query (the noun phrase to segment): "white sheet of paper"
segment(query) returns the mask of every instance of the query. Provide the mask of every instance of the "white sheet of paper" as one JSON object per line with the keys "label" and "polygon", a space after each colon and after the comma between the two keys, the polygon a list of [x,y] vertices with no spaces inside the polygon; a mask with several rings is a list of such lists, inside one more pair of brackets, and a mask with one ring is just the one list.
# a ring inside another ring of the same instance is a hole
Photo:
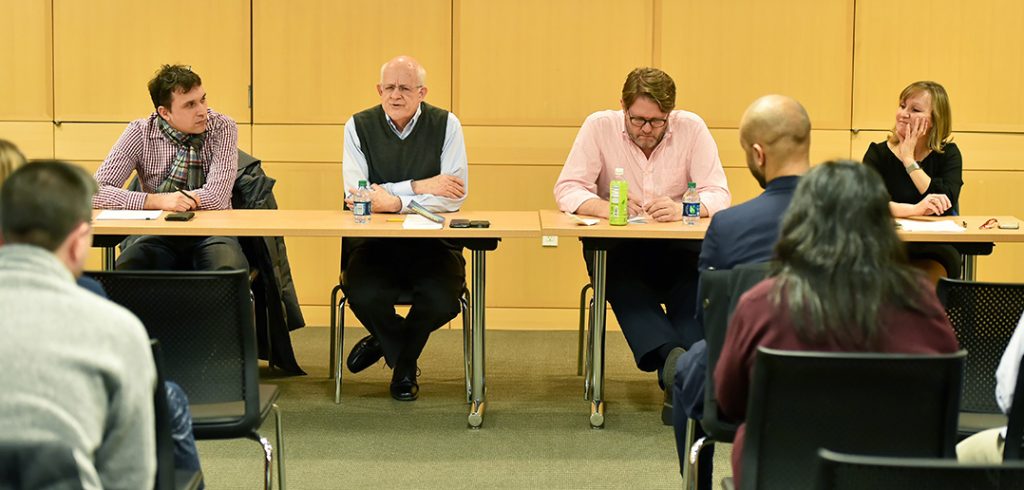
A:
{"label": "white sheet of paper", "polygon": [[408,229],[427,230],[442,229],[444,224],[431,221],[417,214],[408,214],[403,222],[403,228]]}
{"label": "white sheet of paper", "polygon": [[159,210],[103,210],[97,215],[95,219],[100,220],[151,220],[158,219],[163,211]]}
{"label": "white sheet of paper", "polygon": [[572,213],[568,212],[563,213],[570,218],[573,222],[579,225],[586,226],[591,226],[595,225],[599,223],[599,219],[595,218],[583,218]]}
{"label": "white sheet of paper", "polygon": [[954,220],[944,220],[930,221],[914,220],[898,218],[896,221],[904,231],[919,232],[962,232],[965,230],[960,223]]}

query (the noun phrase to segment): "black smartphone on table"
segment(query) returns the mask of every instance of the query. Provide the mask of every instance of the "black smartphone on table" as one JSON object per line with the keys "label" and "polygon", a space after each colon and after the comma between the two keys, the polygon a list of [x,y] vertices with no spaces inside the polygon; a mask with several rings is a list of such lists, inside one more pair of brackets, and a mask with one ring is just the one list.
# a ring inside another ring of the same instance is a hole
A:
{"label": "black smartphone on table", "polygon": [[471,228],[471,221],[467,219],[452,219],[449,224],[450,228]]}
{"label": "black smartphone on table", "polygon": [[194,212],[189,211],[187,212],[176,212],[167,214],[164,219],[167,221],[187,221],[191,220],[194,216]]}

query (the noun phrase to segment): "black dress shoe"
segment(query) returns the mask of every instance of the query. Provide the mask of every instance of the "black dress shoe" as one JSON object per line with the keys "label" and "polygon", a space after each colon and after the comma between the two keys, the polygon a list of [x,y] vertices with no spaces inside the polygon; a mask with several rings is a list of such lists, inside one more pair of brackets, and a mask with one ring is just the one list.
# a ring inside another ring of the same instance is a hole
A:
{"label": "black dress shoe", "polygon": [[347,359],[347,366],[350,372],[357,373],[362,371],[378,362],[383,356],[383,351],[379,341],[370,334],[356,343],[352,349]]}
{"label": "black dress shoe", "polygon": [[391,396],[396,400],[401,401],[415,401],[418,397],[418,392],[419,388],[414,375],[410,376],[404,376],[391,382],[390,387]]}
{"label": "black dress shoe", "polygon": [[394,370],[390,387],[391,396],[396,400],[401,401],[415,401],[418,397],[417,370],[415,363],[410,365],[397,364]]}

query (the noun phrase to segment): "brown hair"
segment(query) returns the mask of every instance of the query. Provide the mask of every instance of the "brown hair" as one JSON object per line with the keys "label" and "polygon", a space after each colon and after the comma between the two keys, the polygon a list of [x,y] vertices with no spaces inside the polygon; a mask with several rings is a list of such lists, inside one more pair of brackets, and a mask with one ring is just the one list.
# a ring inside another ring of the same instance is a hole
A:
{"label": "brown hair", "polygon": [[171,109],[172,94],[179,91],[187,92],[202,84],[201,78],[191,70],[191,67],[182,65],[163,65],[153,78],[148,83],[149,92],[155,109],[162,106],[169,110]]}
{"label": "brown hair", "polygon": [[667,113],[672,111],[675,106],[676,87],[671,77],[660,69],[649,67],[635,68],[627,77],[622,89],[622,100],[625,108],[630,108],[638,97],[645,96],[657,103],[661,111]]}
{"label": "brown hair", "polygon": [[14,144],[6,140],[0,139],[0,184],[20,166],[26,163],[26,159]]}
{"label": "brown hair", "polygon": [[[942,153],[944,145],[949,142],[951,133],[951,110],[948,96],[943,86],[935,81],[917,81],[904,88],[900,95],[899,100],[901,104],[911,96],[923,92],[928,92],[931,96],[932,101],[931,118],[932,123],[928,136],[928,147],[937,153]],[[898,144],[895,125],[889,138],[889,143]]]}

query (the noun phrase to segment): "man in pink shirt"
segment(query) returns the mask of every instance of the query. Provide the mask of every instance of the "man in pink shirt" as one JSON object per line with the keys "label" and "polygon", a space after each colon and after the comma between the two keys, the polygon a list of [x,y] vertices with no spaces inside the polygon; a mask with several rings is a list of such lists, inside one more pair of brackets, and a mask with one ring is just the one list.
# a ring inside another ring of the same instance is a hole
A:
{"label": "man in pink shirt", "polygon": [[[100,187],[92,203],[96,209],[141,209],[175,211],[230,209],[232,189],[237,169],[237,125],[231,118],[209,109],[200,77],[187,66],[164,64],[147,86],[156,112],[130,123],[95,174]],[[143,236],[129,238],[116,264],[117,269],[198,270],[221,270],[248,269],[248,264],[236,237],[181,237]],[[123,185],[134,171],[138,175],[141,191],[124,190]]]}
{"label": "man in pink shirt", "polygon": [[[675,84],[667,74],[657,68],[637,68],[628,75],[622,90],[621,110],[599,111],[589,116],[582,125],[554,189],[555,198],[561,210],[603,218],[609,217],[609,186],[616,168],[623,168],[628,187],[629,216],[665,222],[682,221],[682,198],[689,182],[696,182],[701,202],[701,216],[709,216],[729,206],[731,197],[715,143],[703,119],[692,113],[675,109]],[[692,343],[702,338],[701,328],[695,320],[697,272],[696,264],[701,244],[687,241],[638,239],[621,241],[607,251],[607,297],[633,353],[638,368],[647,372],[658,371],[661,387],[671,386],[676,358]],[[592,274],[591,254],[584,251],[588,272]]]}

